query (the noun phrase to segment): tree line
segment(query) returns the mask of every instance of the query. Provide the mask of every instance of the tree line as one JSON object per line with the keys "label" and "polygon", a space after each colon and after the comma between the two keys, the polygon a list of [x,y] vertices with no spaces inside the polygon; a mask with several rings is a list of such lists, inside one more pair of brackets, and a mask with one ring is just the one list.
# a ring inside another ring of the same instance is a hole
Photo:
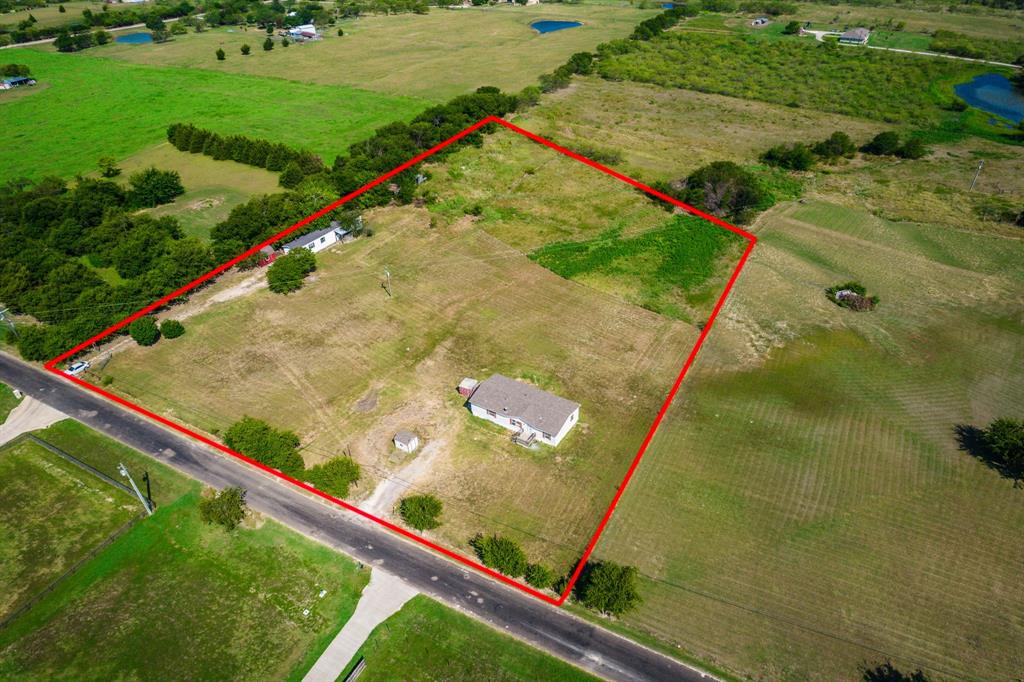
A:
{"label": "tree line", "polygon": [[127,188],[108,180],[80,178],[72,185],[53,177],[36,182],[11,181],[0,190],[0,301],[15,314],[31,315],[39,324],[18,326],[17,341],[19,352],[28,360],[47,360],[116,323],[133,311],[209,271],[215,265],[211,248],[196,238],[185,237],[177,221],[169,217],[155,218],[136,209],[166,203],[184,191],[176,172],[147,169],[131,176]]}

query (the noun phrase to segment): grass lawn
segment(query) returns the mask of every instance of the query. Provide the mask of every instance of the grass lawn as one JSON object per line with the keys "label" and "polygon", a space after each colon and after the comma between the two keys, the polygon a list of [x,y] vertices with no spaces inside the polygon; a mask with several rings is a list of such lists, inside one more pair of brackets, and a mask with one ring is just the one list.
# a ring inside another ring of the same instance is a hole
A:
{"label": "grass lawn", "polygon": [[99,156],[126,157],[163,141],[168,124],[185,120],[223,134],[241,133],[304,147],[322,155],[328,164],[351,143],[366,138],[376,128],[389,121],[410,119],[427,105],[423,101],[408,97],[391,96],[340,86],[326,86],[182,68],[161,68],[32,49],[5,50],[5,59],[30,65],[35,77],[49,86],[31,96],[0,103],[7,143],[0,152],[0,182],[23,176],[37,178],[47,175],[69,176],[94,170]]}
{"label": "grass lawn", "polygon": [[150,214],[156,216],[172,216],[178,220],[187,235],[207,238],[212,227],[227,218],[233,208],[257,194],[265,194],[283,191],[278,184],[278,174],[259,168],[230,161],[218,161],[206,156],[179,151],[169,143],[164,142],[118,162],[123,172],[119,179],[126,181],[132,173],[153,166],[163,170],[173,170],[179,173],[186,192],[171,203],[148,210]]}
{"label": "grass lawn", "polygon": [[[42,28],[70,23],[71,21],[80,19],[83,11],[88,8],[95,13],[103,12],[104,2],[94,2],[87,0],[69,0],[69,1],[61,3],[67,12],[61,13],[57,3],[0,14],[0,25],[6,25],[14,28],[22,21],[28,19],[30,15],[37,20],[36,28]],[[146,8],[149,3],[138,3],[127,6],[131,8],[140,10]]]}
{"label": "grass lawn", "polygon": [[925,34],[900,31],[876,30],[871,33],[869,40],[869,44],[874,46],[921,51],[927,51],[931,42],[931,36]]}
{"label": "grass lawn", "polygon": [[715,93],[856,116],[892,123],[934,126],[956,119],[954,114],[942,108],[952,102],[952,89],[932,90],[932,84],[965,81],[989,68],[952,60],[870,50],[830,49],[812,40],[772,41],[699,32],[668,32],[653,41],[635,43],[628,52],[603,59],[597,68],[602,76],[614,80],[630,80]]}
{"label": "grass lawn", "polygon": [[0,598],[0,619],[10,615],[117,529],[141,512],[140,504],[120,490],[64,460],[34,442],[24,440],[0,447],[0,477],[3,481],[4,493],[0,499],[0,581],[5,587]]}
{"label": "grass lawn", "polygon": [[9,414],[20,402],[15,396],[11,388],[4,384],[0,383],[0,424],[5,422]]}
{"label": "grass lawn", "polygon": [[[625,6],[542,4],[527,7],[510,5],[450,10],[432,8],[429,14],[374,15],[338,23],[346,34],[339,38],[334,31],[326,31],[322,41],[276,48],[268,53],[258,48],[266,36],[260,31],[217,30],[177,37],[166,44],[137,46],[111,44],[89,51],[81,56],[107,57],[149,65],[170,66],[279,78],[324,85],[357,87],[398,96],[444,101],[487,84],[513,91],[535,84],[539,75],[559,67],[573,53],[594,49],[599,43],[628,36],[638,22],[658,12]],[[530,23],[541,20],[581,20],[585,26],[542,35],[530,28]],[[244,42],[254,46],[253,53],[243,58],[239,48]],[[228,57],[223,63],[214,58],[216,50],[223,47]]]}
{"label": "grass lawn", "polygon": [[[957,448],[956,424],[983,426],[998,416],[1020,414],[1024,401],[1024,337],[1007,304],[1024,292],[1018,240],[924,224],[899,223],[820,201],[779,207],[757,222],[761,241],[701,359],[666,418],[597,551],[598,555],[640,566],[645,604],[625,622],[740,672],[769,679],[854,677],[859,663],[891,657],[904,665],[987,679],[1009,678],[1024,664],[1024,626],[1011,615],[1024,609],[1020,591],[1009,590],[1024,559],[1020,544],[1006,542],[1024,529],[1020,490]],[[857,315],[835,307],[823,297],[824,287],[855,277],[882,297],[878,311]]]}
{"label": "grass lawn", "polygon": [[[405,207],[373,211],[366,218],[377,234],[318,254],[318,271],[302,291],[285,297],[262,290],[212,306],[189,319],[187,335],[172,342],[118,352],[105,370],[113,379],[113,389],[167,415],[217,433],[247,413],[300,433],[308,465],[348,450],[363,466],[363,479],[353,491],[353,499],[366,498],[380,477],[405,463],[393,456],[390,441],[397,429],[410,429],[439,451],[428,474],[416,485],[438,495],[445,502],[445,523],[433,535],[461,549],[476,531],[516,532],[532,555],[562,567],[575,557],[594,528],[697,333],[693,327],[632,306],[617,298],[560,278],[491,236],[468,218],[431,229],[428,210]],[[483,379],[494,372],[524,378],[582,404],[581,423],[557,449],[526,450],[511,443],[508,433],[470,418],[453,387],[466,375]],[[198,306],[240,280],[226,279],[188,304]],[[379,284],[385,267],[392,272],[394,296],[389,299]],[[322,353],[324,362],[308,363],[309,353]],[[174,367],[174,371],[153,373],[153,366]]]}
{"label": "grass lawn", "polygon": [[299,679],[352,612],[369,573],[330,550],[267,520],[257,529],[242,528],[231,535],[201,522],[198,513],[199,486],[190,484],[191,492],[158,510],[109,547],[0,634],[0,676],[24,679],[142,677],[165,679]]}
{"label": "grass lawn", "polygon": [[362,656],[367,664],[360,680],[487,680],[505,682],[543,680],[558,681],[595,680],[593,676],[440,604],[420,594],[412,599],[398,612],[376,628],[345,671],[350,670]]}

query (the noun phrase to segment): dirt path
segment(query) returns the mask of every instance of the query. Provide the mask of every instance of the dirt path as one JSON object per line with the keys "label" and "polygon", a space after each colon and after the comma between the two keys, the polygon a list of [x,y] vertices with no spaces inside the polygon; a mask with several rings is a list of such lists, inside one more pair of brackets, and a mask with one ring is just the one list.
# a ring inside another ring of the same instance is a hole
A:
{"label": "dirt path", "polygon": [[9,415],[6,421],[0,425],[0,445],[7,443],[23,433],[45,428],[68,417],[65,414],[31,397],[26,396],[22,401]]}
{"label": "dirt path", "polygon": [[363,510],[380,517],[388,516],[393,510],[399,499],[430,471],[431,465],[438,454],[447,444],[446,439],[437,439],[429,442],[415,459],[396,473],[380,481],[370,496],[358,505]]}

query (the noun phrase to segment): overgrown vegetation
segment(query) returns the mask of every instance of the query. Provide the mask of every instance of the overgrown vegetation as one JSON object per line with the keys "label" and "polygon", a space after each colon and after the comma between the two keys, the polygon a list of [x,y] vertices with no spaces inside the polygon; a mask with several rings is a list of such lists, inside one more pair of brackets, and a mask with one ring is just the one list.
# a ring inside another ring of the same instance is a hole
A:
{"label": "overgrown vegetation", "polygon": [[[54,177],[37,183],[9,182],[0,194],[0,301],[14,313],[32,315],[40,324],[21,327],[17,346],[25,359],[46,360],[120,321],[126,314],[199,277],[215,265],[210,248],[198,239],[184,237],[174,218],[155,218],[133,211],[138,206],[167,200],[181,188],[176,174],[152,170],[133,175],[129,190],[107,180],[79,179],[72,187]],[[108,268],[120,279],[106,281],[97,270]]]}
{"label": "overgrown vegetation", "polygon": [[826,289],[826,295],[830,301],[841,307],[847,308],[856,311],[869,311],[874,309],[880,301],[878,296],[868,296],[866,288],[861,284],[855,281],[850,281]]}
{"label": "overgrown vegetation", "polygon": [[686,318],[678,299],[684,292],[696,289],[714,274],[718,260],[729,244],[738,242],[738,237],[729,231],[692,216],[677,215],[661,227],[636,235],[624,235],[621,228],[612,229],[595,239],[552,243],[532,252],[529,258],[566,279],[584,279],[597,274],[604,280],[621,281],[623,286],[633,287],[637,292],[636,303],[653,311],[679,318]]}
{"label": "overgrown vegetation", "polygon": [[946,100],[937,99],[930,86],[941,79],[968,79],[982,68],[944,59],[928,59],[873,50],[852,50],[804,41],[766,41],[750,38],[691,32],[667,33],[651,41],[613,41],[598,47],[597,73],[610,80],[631,80],[865,117],[890,122],[935,125],[950,117],[942,108],[952,104],[952,95]]}

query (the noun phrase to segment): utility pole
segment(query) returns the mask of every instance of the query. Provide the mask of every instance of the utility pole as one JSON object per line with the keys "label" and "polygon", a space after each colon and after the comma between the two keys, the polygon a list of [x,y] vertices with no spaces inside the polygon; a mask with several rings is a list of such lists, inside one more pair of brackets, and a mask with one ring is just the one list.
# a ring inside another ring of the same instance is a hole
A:
{"label": "utility pole", "polygon": [[983,167],[984,161],[982,158],[979,162],[975,175],[970,186],[969,191],[973,191],[977,181],[980,175],[980,173]]}
{"label": "utility pole", "polygon": [[123,463],[119,463],[118,469],[121,476],[127,478],[140,501],[143,505],[148,515],[153,515],[153,510],[152,505],[146,497],[144,497]]}
{"label": "utility pole", "polygon": [[392,295],[391,280],[391,275],[389,270],[386,266],[384,270],[386,279],[386,283],[382,283],[389,297],[393,296]]}

